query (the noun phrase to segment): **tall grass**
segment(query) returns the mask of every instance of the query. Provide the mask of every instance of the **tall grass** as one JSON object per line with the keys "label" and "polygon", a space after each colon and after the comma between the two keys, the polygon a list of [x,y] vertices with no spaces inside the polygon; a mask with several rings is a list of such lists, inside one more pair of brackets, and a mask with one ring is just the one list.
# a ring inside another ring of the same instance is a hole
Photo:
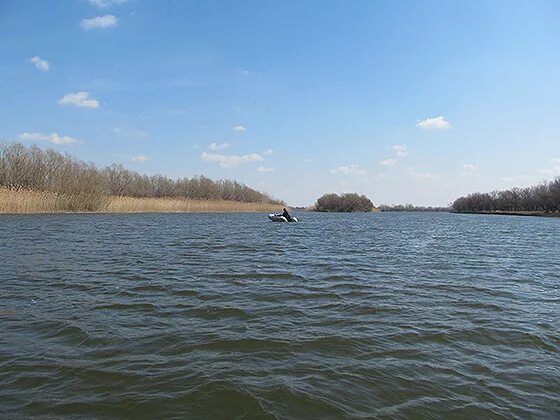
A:
{"label": "tall grass", "polygon": [[75,200],[80,200],[75,196],[66,196],[62,194],[21,189],[0,187],[0,213],[55,213],[78,212],[123,213],[166,212],[170,213],[193,212],[271,212],[278,211],[278,205],[267,203],[250,203],[220,200],[201,200],[181,198],[143,198],[116,196],[105,197],[104,202],[94,209],[89,209],[76,206]]}
{"label": "tall grass", "polygon": [[278,205],[274,205],[269,203],[250,203],[220,200],[200,200],[180,198],[141,198],[116,196],[110,198],[108,205],[103,210],[104,212],[115,213],[161,212],[262,212],[271,212],[278,211]]}
{"label": "tall grass", "polygon": [[67,211],[63,201],[62,202],[56,193],[42,192],[20,189],[0,187],[0,213],[43,213],[62,212]]}

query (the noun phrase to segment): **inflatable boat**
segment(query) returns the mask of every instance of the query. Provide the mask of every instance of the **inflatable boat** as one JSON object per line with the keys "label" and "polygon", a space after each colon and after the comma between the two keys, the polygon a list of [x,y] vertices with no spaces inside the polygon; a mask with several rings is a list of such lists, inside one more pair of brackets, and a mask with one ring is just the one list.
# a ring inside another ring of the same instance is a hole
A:
{"label": "inflatable boat", "polygon": [[292,216],[290,220],[287,220],[286,217],[282,216],[282,213],[278,213],[278,214],[273,213],[268,215],[269,220],[273,221],[274,222],[298,222],[297,218]]}

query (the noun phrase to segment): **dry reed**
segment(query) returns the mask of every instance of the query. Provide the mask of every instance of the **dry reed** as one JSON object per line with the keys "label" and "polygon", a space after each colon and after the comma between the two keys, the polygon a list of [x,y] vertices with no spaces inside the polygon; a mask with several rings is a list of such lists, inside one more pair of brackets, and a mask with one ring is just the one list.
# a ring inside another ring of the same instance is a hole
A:
{"label": "dry reed", "polygon": [[109,203],[103,211],[110,213],[127,213],[150,212],[175,212],[179,213],[184,212],[270,212],[278,211],[278,205],[263,203],[249,203],[220,200],[201,200],[174,198],[141,198],[113,196],[109,198]]}
{"label": "dry reed", "polygon": [[4,188],[0,187],[0,213],[53,213],[66,211],[64,207],[64,202],[60,200],[57,194],[53,193],[32,191],[30,190]]}
{"label": "dry reed", "polygon": [[[220,200],[201,200],[178,198],[140,198],[116,196],[107,197],[107,202],[100,207],[96,212],[105,213],[138,213],[161,212],[177,213],[188,212],[271,212],[278,211],[278,205],[263,203],[249,203]],[[59,213],[74,212],[76,197],[53,193],[19,189],[12,189],[0,187],[0,213]]]}

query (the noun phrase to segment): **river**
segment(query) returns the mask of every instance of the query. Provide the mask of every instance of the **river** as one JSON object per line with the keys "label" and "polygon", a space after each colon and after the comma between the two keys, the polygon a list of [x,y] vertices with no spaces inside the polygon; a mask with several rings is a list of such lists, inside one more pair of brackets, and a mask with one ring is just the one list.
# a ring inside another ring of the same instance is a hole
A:
{"label": "river", "polygon": [[299,224],[271,223],[261,214],[17,215],[0,215],[0,417],[175,418],[371,418],[449,417],[464,418],[560,418],[560,219],[432,213],[331,214],[301,213]]}

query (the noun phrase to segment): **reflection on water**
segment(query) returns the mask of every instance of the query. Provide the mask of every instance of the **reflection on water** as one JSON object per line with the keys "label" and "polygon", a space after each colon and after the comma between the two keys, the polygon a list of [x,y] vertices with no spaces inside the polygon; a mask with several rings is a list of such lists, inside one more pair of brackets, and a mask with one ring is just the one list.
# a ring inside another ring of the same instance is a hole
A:
{"label": "reflection on water", "polygon": [[148,215],[56,215],[0,217],[0,412],[1,416],[178,417],[315,418],[350,417],[560,417],[560,220],[443,214],[301,214],[301,224],[271,224],[263,214],[152,214]]}

